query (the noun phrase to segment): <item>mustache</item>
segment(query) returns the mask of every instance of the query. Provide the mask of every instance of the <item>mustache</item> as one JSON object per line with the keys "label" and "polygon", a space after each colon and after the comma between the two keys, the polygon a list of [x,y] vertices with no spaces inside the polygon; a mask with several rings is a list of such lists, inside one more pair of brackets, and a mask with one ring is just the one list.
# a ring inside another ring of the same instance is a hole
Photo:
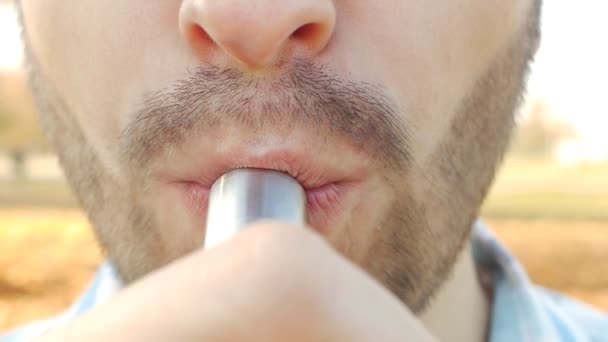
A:
{"label": "mustache", "polygon": [[203,137],[223,125],[235,125],[259,132],[266,132],[270,128],[282,129],[286,126],[308,130],[313,133],[310,137],[339,136],[387,167],[402,168],[410,160],[409,135],[397,106],[383,91],[382,87],[367,83],[345,80],[326,70],[323,65],[318,65],[307,60],[297,60],[286,70],[271,78],[248,75],[236,69],[224,69],[213,66],[200,67],[190,74],[188,78],[175,82],[172,87],[146,95],[142,106],[134,115],[121,134],[119,142],[122,160],[142,167],[161,155],[186,143],[191,139]]}

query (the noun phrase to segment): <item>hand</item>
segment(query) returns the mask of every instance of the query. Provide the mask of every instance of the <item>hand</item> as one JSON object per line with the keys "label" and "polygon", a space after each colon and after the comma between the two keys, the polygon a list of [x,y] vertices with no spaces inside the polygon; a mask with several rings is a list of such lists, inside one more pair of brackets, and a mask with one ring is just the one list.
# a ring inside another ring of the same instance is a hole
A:
{"label": "hand", "polygon": [[434,340],[414,315],[392,294],[364,272],[340,255],[316,233],[308,229],[269,222],[254,224],[228,242],[211,249],[197,251],[147,276],[122,291],[109,302],[76,319],[67,325],[44,336],[42,341],[267,341],[430,341]]}

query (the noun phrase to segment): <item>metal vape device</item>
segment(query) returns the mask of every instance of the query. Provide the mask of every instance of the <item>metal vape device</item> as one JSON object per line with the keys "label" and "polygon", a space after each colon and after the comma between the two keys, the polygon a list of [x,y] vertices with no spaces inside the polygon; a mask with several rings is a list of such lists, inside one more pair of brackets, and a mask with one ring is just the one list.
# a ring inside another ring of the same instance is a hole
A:
{"label": "metal vape device", "polygon": [[221,177],[214,183],[210,191],[205,238],[205,247],[209,248],[229,239],[249,224],[262,219],[278,220],[288,223],[301,225],[305,223],[306,195],[304,190],[296,180],[287,174],[272,170],[245,168],[232,170]]}

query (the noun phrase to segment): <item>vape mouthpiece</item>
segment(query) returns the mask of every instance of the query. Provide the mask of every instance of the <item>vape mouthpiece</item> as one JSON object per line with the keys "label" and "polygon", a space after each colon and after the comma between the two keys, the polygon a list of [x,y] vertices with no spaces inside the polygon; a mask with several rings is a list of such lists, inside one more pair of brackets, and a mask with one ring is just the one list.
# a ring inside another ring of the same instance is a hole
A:
{"label": "vape mouthpiece", "polygon": [[247,225],[261,219],[271,219],[293,224],[304,224],[305,220],[306,197],[303,189],[298,182],[287,174],[273,170],[255,169],[235,169],[220,177],[213,185],[210,191],[206,226],[205,247],[212,247],[232,237]]}

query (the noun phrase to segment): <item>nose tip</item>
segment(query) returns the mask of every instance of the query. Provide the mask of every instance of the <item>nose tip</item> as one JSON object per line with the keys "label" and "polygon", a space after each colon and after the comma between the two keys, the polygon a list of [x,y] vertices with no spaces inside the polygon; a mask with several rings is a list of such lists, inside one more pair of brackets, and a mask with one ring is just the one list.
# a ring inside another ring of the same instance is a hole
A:
{"label": "nose tip", "polygon": [[249,68],[259,69],[273,64],[280,57],[299,49],[308,56],[317,54],[325,48],[333,33],[336,19],[335,9],[331,0],[184,0],[181,7],[179,21],[181,31],[192,50],[202,59],[208,60],[213,53],[222,52]]}

